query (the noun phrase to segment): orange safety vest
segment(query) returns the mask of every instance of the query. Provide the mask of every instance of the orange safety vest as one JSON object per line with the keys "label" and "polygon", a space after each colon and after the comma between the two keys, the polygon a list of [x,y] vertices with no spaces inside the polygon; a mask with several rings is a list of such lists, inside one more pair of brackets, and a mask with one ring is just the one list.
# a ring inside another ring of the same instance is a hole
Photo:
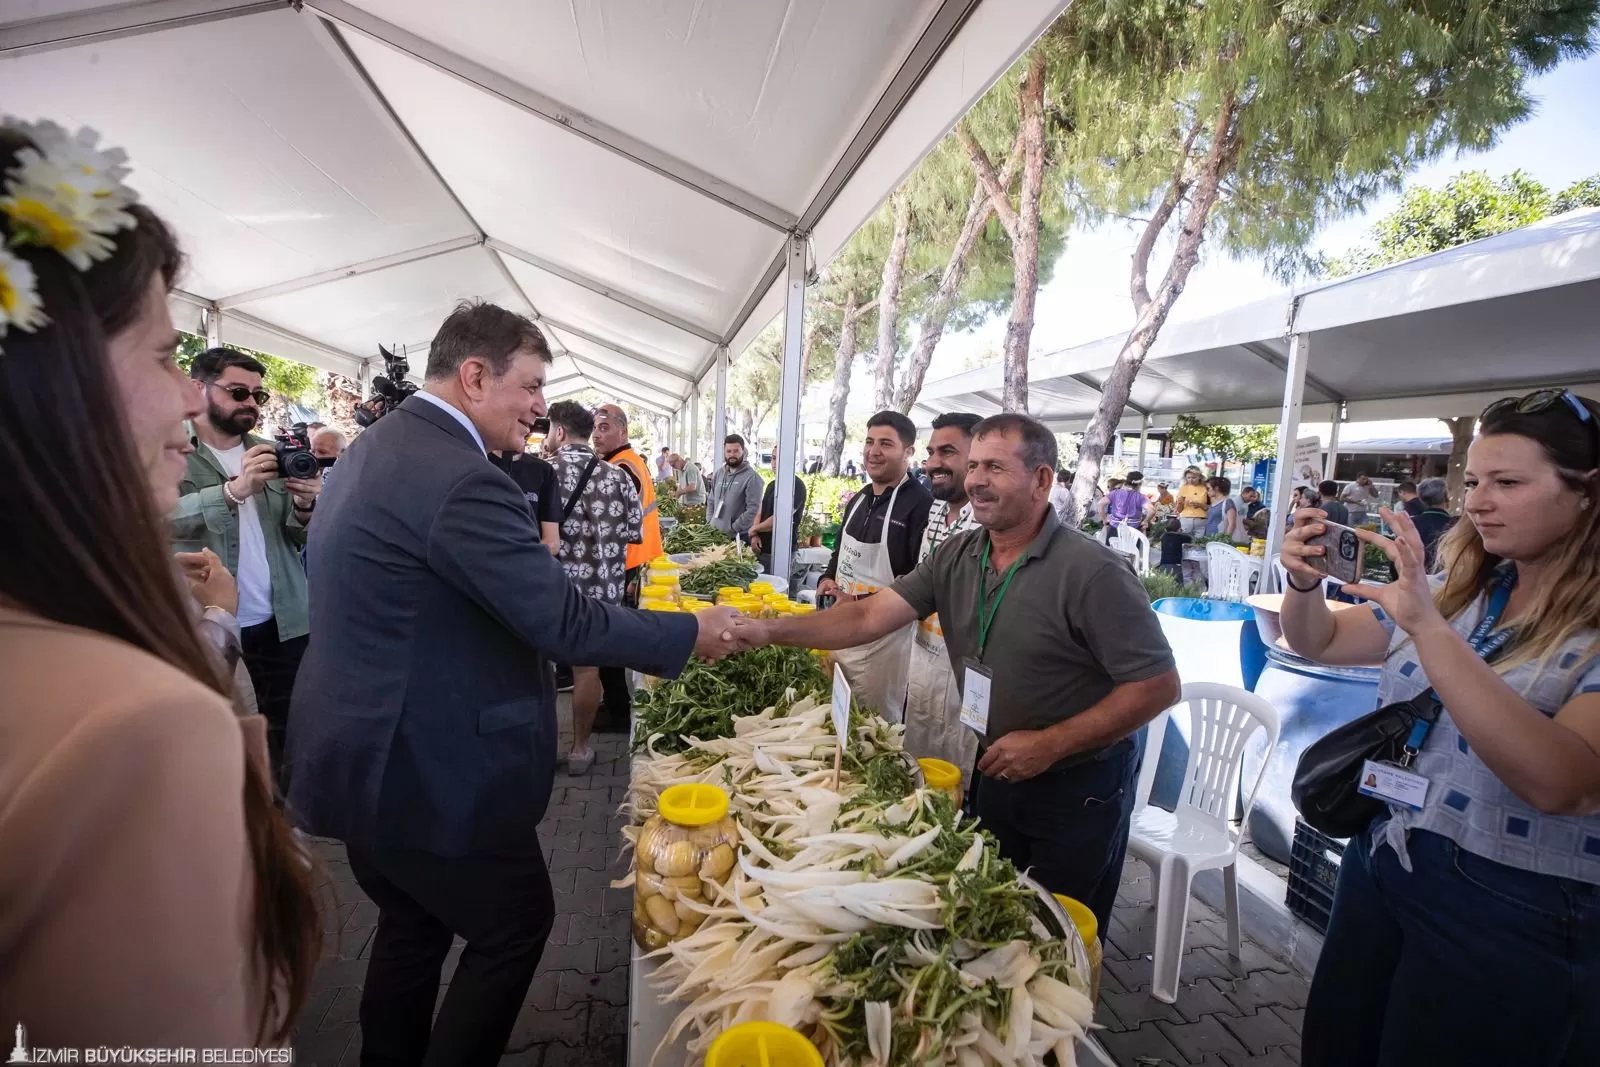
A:
{"label": "orange safety vest", "polygon": [[624,466],[633,473],[638,484],[643,512],[642,539],[640,543],[627,545],[625,561],[627,569],[633,570],[661,556],[663,551],[654,483],[644,460],[629,446],[605,458],[610,462]]}

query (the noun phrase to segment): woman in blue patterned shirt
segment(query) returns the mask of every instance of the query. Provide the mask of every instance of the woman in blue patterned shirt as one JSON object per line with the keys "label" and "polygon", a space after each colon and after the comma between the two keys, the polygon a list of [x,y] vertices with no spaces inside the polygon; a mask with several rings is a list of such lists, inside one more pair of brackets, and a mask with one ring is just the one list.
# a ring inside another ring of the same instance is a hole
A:
{"label": "woman in blue patterned shirt", "polygon": [[[1375,611],[1329,612],[1306,540],[1322,531],[1322,510],[1299,511],[1280,555],[1291,579],[1282,617],[1284,636],[1296,653],[1328,664],[1383,665],[1379,704],[1411,699],[1432,687],[1444,709],[1410,769],[1428,781],[1419,808],[1393,803],[1344,853],[1329,928],[1309,995],[1301,1055],[1306,1067],[1399,1067],[1433,1063],[1462,1067],[1571,1067],[1600,1064],[1600,502],[1600,404],[1561,389],[1498,401],[1485,410],[1467,460],[1465,516],[1438,545],[1439,574],[1427,576],[1421,540],[1405,512],[1382,511],[1396,539],[1359,532],[1390,555],[1399,577],[1389,586],[1346,586],[1374,603]],[[1499,606],[1499,619],[1479,626]]]}

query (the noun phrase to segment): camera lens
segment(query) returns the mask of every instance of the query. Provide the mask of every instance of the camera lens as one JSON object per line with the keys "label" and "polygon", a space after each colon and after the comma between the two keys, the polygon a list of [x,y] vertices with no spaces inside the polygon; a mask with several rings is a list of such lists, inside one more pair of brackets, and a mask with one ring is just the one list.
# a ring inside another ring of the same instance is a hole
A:
{"label": "camera lens", "polygon": [[317,476],[320,468],[315,456],[309,452],[297,450],[287,452],[279,458],[284,477],[296,479],[309,479]]}

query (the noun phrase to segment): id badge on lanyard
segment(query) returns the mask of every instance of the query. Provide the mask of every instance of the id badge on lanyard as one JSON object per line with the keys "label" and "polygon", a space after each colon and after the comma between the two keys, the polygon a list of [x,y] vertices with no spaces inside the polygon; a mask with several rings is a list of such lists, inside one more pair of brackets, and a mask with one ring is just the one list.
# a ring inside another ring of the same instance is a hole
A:
{"label": "id badge on lanyard", "polygon": [[992,601],[985,588],[991,545],[986,541],[979,567],[977,609],[977,656],[965,658],[960,721],[983,736],[987,735],[993,674],[982,660],[994,619],[1017,571],[1026,557],[1020,557],[1011,564]]}
{"label": "id badge on lanyard", "polygon": [[[1358,782],[1358,793],[1416,811],[1422,811],[1431,779],[1409,770],[1412,760],[1421,749],[1433,725],[1429,720],[1417,719],[1408,737],[1399,763],[1368,760],[1363,763]],[[1508,643],[1513,633],[1508,630],[1493,632],[1507,604],[1516,576],[1510,571],[1495,587],[1483,617],[1469,636],[1468,642],[1482,659],[1489,660]]]}

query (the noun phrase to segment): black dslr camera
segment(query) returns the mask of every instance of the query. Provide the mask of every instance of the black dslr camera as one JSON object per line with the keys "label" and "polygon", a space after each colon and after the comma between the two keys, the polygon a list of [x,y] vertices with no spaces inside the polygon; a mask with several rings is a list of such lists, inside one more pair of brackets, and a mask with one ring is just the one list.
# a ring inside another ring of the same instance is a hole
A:
{"label": "black dslr camera", "polygon": [[334,460],[321,460],[310,451],[310,436],[306,422],[299,422],[288,430],[274,434],[275,453],[280,475],[285,478],[308,480],[317,477],[322,466],[331,466]]}
{"label": "black dslr camera", "polygon": [[408,380],[409,364],[404,355],[398,355],[380,345],[379,350],[385,362],[387,374],[375,376],[371,384],[372,397],[355,408],[355,420],[362,427],[370,426],[417,391],[417,386]]}

